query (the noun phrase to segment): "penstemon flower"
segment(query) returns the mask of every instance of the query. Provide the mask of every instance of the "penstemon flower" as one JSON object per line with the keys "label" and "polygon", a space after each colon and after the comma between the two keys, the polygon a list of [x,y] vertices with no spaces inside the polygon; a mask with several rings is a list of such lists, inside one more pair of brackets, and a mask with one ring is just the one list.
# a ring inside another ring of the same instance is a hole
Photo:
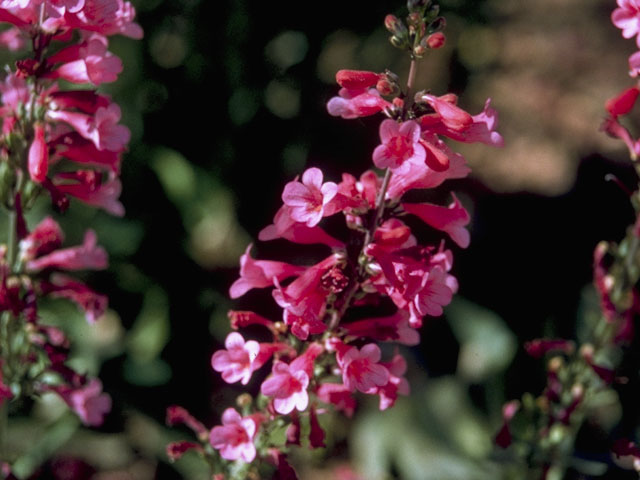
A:
{"label": "penstemon flower", "polygon": [[[0,85],[0,198],[9,219],[7,241],[0,246],[0,414],[6,417],[9,407],[25,397],[37,397],[48,392],[56,393],[86,426],[100,426],[111,408],[111,397],[103,391],[102,381],[73,370],[67,363],[71,343],[62,330],[41,323],[38,310],[40,300],[47,297],[68,299],[77,305],[90,324],[98,321],[107,308],[107,296],[94,291],[73,275],[76,271],[105,269],[108,265],[107,253],[99,244],[95,232],[87,230],[81,245],[65,247],[63,230],[51,216],[44,217],[36,226],[27,224],[24,215],[41,192],[48,195],[56,212],[64,211],[72,198],[119,216],[125,213],[119,199],[121,184],[119,178],[121,156],[130,138],[129,128],[119,124],[121,109],[108,97],[96,92],[95,87],[116,80],[123,68],[122,62],[108,50],[108,37],[117,34],[140,39],[143,30],[134,22],[135,10],[129,2],[121,0],[1,0],[0,21],[11,25],[0,37],[0,44],[17,51],[31,44],[31,50],[15,63],[15,70],[7,67]],[[1,458],[4,479],[9,476],[13,458]],[[63,89],[60,80],[76,84],[75,89]],[[4,432],[0,432],[0,442],[5,440]],[[3,418],[0,429],[7,425]]]}
{"label": "penstemon flower", "polygon": [[[454,94],[438,96],[414,90],[416,62],[430,50],[444,45],[443,20],[438,14],[438,7],[429,1],[409,1],[408,25],[391,15],[384,22],[392,34],[391,43],[408,52],[412,62],[406,88],[401,88],[396,74],[341,69],[335,77],[342,90],[326,104],[329,115],[349,119],[382,114],[379,130],[380,143],[370,154],[373,168],[357,176],[347,172],[335,180],[327,178],[320,168],[311,167],[283,187],[282,204],[272,223],[260,232],[259,241],[281,239],[300,245],[322,245],[325,251],[312,265],[296,265],[276,260],[251,258],[249,246],[240,261],[240,278],[230,287],[230,296],[236,299],[251,290],[271,288],[272,299],[282,310],[278,319],[262,311],[232,311],[229,315],[233,330],[262,326],[274,341],[263,344],[235,331],[227,335],[224,349],[213,353],[212,366],[226,382],[251,386],[253,375],[271,360],[271,371],[262,382],[256,399],[245,393],[238,398],[238,410],[229,407],[223,414],[222,425],[213,426],[208,438],[192,428],[201,443],[179,442],[168,445],[168,455],[175,459],[191,448],[207,458],[215,478],[241,478],[266,472],[271,464],[282,478],[296,478],[287,460],[288,447],[274,440],[272,431],[287,425],[287,445],[301,445],[301,432],[306,430],[310,447],[324,446],[324,434],[318,416],[335,409],[351,417],[361,394],[378,396],[381,411],[391,407],[399,395],[409,395],[410,387],[404,375],[408,365],[398,349],[390,356],[377,342],[413,345],[420,343],[419,329],[425,316],[440,316],[459,287],[452,273],[453,253],[447,246],[449,239],[464,249],[469,245],[469,215],[455,195],[450,205],[420,204],[403,201],[404,194],[412,190],[436,188],[448,179],[462,178],[470,172],[463,157],[444,143],[443,137],[468,143],[478,142],[500,147],[503,138],[495,131],[498,117],[487,101],[484,111],[474,116],[461,109]],[[403,218],[409,215],[422,220],[440,239],[434,244],[421,244]],[[356,319],[363,306],[383,303],[396,310],[385,316]],[[342,232],[327,229],[325,219],[345,224]]]}

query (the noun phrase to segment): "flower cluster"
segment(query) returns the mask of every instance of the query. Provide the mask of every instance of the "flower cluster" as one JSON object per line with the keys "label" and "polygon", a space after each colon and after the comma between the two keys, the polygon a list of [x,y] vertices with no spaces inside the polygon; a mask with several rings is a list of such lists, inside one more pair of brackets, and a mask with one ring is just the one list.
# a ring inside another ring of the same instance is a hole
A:
{"label": "flower cluster", "polygon": [[[617,369],[626,354],[625,348],[634,340],[634,321],[640,311],[640,305],[637,287],[640,276],[638,268],[640,264],[640,189],[629,193],[631,204],[635,210],[636,220],[627,230],[625,238],[619,243],[602,241],[595,247],[593,267],[593,284],[600,303],[600,319],[578,349],[573,341],[562,339],[536,339],[525,344],[526,352],[534,358],[547,357],[547,381],[545,389],[536,399],[527,392],[520,401],[509,401],[503,408],[503,424],[495,439],[497,445],[520,457],[528,459],[528,469],[536,468],[540,478],[562,478],[567,467],[567,460],[573,453],[574,443],[585,418],[598,408],[594,399],[617,382],[625,383],[627,379],[618,377]],[[637,100],[640,90],[636,84],[605,102],[606,117],[600,129],[613,137],[623,141],[636,168],[636,172],[640,172],[637,162],[640,151],[640,142],[620,121],[631,112]],[[619,7],[612,14],[612,21],[627,39],[640,33],[640,3],[635,0],[618,0]],[[628,466],[640,471],[638,447],[626,438],[613,438],[611,442],[611,454],[629,459]],[[636,77],[640,72],[640,51],[630,57],[631,76]],[[640,35],[636,41],[640,47]]]}
{"label": "flower cluster", "polygon": [[[108,37],[117,33],[139,39],[143,31],[134,21],[135,11],[130,3],[122,0],[1,0],[0,21],[10,26],[0,34],[0,44],[13,51],[30,50],[0,82],[1,117],[0,150],[0,200],[9,216],[8,241],[0,247],[0,403],[46,392],[56,392],[86,425],[99,426],[111,406],[111,398],[103,392],[101,381],[76,372],[66,364],[70,346],[63,330],[39,322],[38,301],[44,297],[68,299],[77,304],[91,324],[101,317],[107,306],[107,297],[96,292],[69,273],[74,271],[105,269],[108,263],[107,254],[97,243],[96,233],[88,229],[80,246],[63,248],[64,235],[58,223],[48,216],[30,230],[23,214],[33,203],[39,193],[47,192],[56,211],[65,211],[71,197],[115,215],[123,215],[124,209],[118,198],[121,188],[119,177],[121,156],[130,138],[130,130],[119,124],[120,108],[108,97],[96,92],[95,87],[103,83],[115,81],[122,68],[121,60],[108,51]],[[77,89],[61,89],[61,80],[78,85]]]}
{"label": "flower cluster", "polygon": [[[409,202],[404,194],[419,189],[434,189],[449,179],[465,177],[469,172],[464,158],[445,143],[444,138],[467,143],[479,142],[500,147],[503,138],[495,131],[498,119],[488,100],[482,113],[471,115],[458,106],[454,94],[439,96],[413,90],[416,58],[422,55],[421,45],[436,49],[445,41],[441,31],[433,42],[434,29],[445,25],[431,2],[409,2],[408,26],[396,18],[386,20],[394,44],[411,51],[412,64],[406,89],[400,89],[398,76],[390,72],[340,70],[335,77],[342,90],[327,103],[328,113],[347,119],[383,114],[379,130],[380,143],[371,154],[374,168],[356,176],[344,172],[339,182],[328,180],[320,169],[312,166],[284,186],[281,205],[273,220],[258,236],[264,242],[280,239],[299,245],[323,245],[326,253],[310,265],[296,265],[273,259],[254,259],[249,246],[240,260],[240,278],[230,287],[230,296],[236,299],[252,289],[271,289],[271,298],[282,310],[281,318],[268,318],[260,311],[230,311],[232,332],[226,338],[225,349],[213,353],[212,366],[227,383],[250,384],[253,374],[270,362],[270,374],[260,382],[260,396],[254,401],[244,394],[239,400],[240,412],[231,408],[224,411],[221,424],[208,431],[199,423],[175,419],[176,406],[170,409],[169,422],[189,424],[204,445],[182,442],[168,446],[173,459],[192,447],[209,456],[220,472],[225,472],[225,461],[263,459],[281,469],[288,469],[282,445],[274,444],[269,434],[276,426],[287,425],[287,444],[301,445],[301,421],[308,425],[310,447],[324,446],[324,433],[316,416],[332,408],[350,417],[357,406],[357,392],[378,397],[381,411],[393,406],[398,396],[409,394],[409,385],[404,375],[408,365],[399,350],[378,344],[417,345],[420,341],[419,329],[425,316],[439,316],[459,287],[452,273],[453,253],[448,247],[448,238],[461,248],[469,246],[468,213],[454,194],[449,205]],[[411,227],[420,220],[433,229],[435,242],[421,245]],[[260,325],[271,338],[266,342],[245,338],[238,330]],[[372,305],[387,312],[385,316],[371,316]]]}

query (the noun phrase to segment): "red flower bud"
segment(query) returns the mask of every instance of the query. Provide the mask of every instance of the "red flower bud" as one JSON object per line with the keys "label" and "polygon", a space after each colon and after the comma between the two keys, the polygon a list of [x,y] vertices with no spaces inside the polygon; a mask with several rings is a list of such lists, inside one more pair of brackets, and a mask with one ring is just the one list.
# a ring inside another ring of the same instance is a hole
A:
{"label": "red flower bud", "polygon": [[370,87],[376,85],[381,76],[380,74],[368,71],[350,70],[339,70],[336,75],[336,81],[341,86],[348,89],[361,89]]}

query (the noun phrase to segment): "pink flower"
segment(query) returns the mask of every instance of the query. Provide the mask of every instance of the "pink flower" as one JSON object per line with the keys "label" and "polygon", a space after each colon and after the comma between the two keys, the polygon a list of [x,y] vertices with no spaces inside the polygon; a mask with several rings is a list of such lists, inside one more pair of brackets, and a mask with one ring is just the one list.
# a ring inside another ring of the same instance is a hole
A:
{"label": "pink flower", "polygon": [[364,88],[351,90],[343,87],[339,92],[339,96],[331,98],[327,105],[327,109],[330,115],[335,116],[339,116],[345,119],[350,119],[373,115],[391,106],[392,104],[382,98],[376,89],[370,89]]}
{"label": "pink flower", "polygon": [[299,223],[291,217],[291,208],[284,204],[278,211],[274,218],[274,223],[264,228],[259,234],[258,238],[262,241],[266,241],[281,238],[300,244],[323,244],[333,248],[337,248],[344,247],[344,243],[327,234],[323,229],[317,226],[309,227],[304,223]]}
{"label": "pink flower", "polygon": [[640,90],[637,86],[633,86],[622,91],[615,97],[608,99],[605,104],[605,109],[614,117],[627,114],[631,111],[637,100]]}
{"label": "pink flower", "polygon": [[446,232],[456,244],[463,248],[468,248],[470,241],[470,236],[468,230],[464,227],[470,222],[470,216],[453,193],[454,202],[447,208],[431,204],[419,204],[403,203],[402,206],[405,211],[417,216],[426,223],[434,228]]}
{"label": "pink flower", "polygon": [[424,148],[420,142],[420,126],[414,121],[410,120],[401,124],[388,118],[381,123],[379,131],[382,144],[377,147],[373,153],[373,161],[377,168],[385,168],[389,167],[393,170],[397,169],[407,162],[420,164],[425,161],[426,153]]}
{"label": "pink flower", "polygon": [[26,266],[28,271],[35,272],[49,268],[67,270],[92,269],[103,269],[107,267],[107,255],[105,250],[101,247],[97,245],[97,237],[93,230],[86,231],[83,244],[80,246],[57,250],[33,260],[27,262]]}
{"label": "pink flower", "polygon": [[382,317],[369,318],[348,323],[341,324],[341,327],[346,331],[348,335],[359,338],[364,337],[379,341],[393,341],[402,344],[411,346],[419,344],[420,340],[420,336],[419,332],[410,326],[408,320],[409,316],[408,313],[402,310],[398,310],[394,315]]}
{"label": "pink flower", "polygon": [[78,112],[72,112],[64,110],[48,110],[47,115],[50,120],[61,121],[66,122],[85,138],[92,141],[98,150],[107,150],[115,152],[123,151],[130,138],[130,132],[128,128],[118,124],[121,116],[120,107],[112,102],[108,107],[98,107],[93,116]]}
{"label": "pink flower", "polygon": [[209,432],[200,421],[194,417],[184,408],[177,405],[172,405],[167,408],[166,415],[166,425],[172,426],[184,424],[189,428],[197,435],[199,439],[207,439],[209,436]]}
{"label": "pink flower", "polygon": [[125,212],[124,207],[119,200],[122,187],[120,180],[115,175],[110,174],[105,182],[100,181],[100,175],[93,171],[88,171],[84,170],[75,172],[57,174],[54,179],[55,181],[72,179],[79,183],[57,183],[53,186],[59,195],[69,195],[77,198],[83,202],[90,205],[101,208],[113,215],[118,216],[123,216]]}
{"label": "pink flower", "polygon": [[89,31],[93,31],[108,36],[116,34],[121,34],[136,39],[142,38],[143,32],[140,26],[133,21],[135,14],[135,10],[131,3],[123,0],[85,0],[85,4],[81,10],[77,12],[67,12],[64,18],[67,25],[72,28],[77,28]]}
{"label": "pink flower", "polygon": [[234,282],[229,291],[231,298],[237,298],[243,295],[252,288],[262,288],[274,285],[274,279],[281,281],[292,276],[297,276],[307,268],[288,264],[289,263],[266,260],[254,260],[250,255],[252,244],[250,244],[240,259],[240,278]]}
{"label": "pink flower", "polygon": [[389,371],[383,366],[378,363],[381,357],[381,353],[379,347],[375,344],[371,343],[364,346],[359,350],[355,347],[349,348],[344,355],[338,355],[338,363],[342,370],[342,376],[344,385],[351,391],[359,390],[364,393],[369,393],[377,387],[384,385],[389,382]]}
{"label": "pink flower", "polygon": [[256,419],[249,417],[243,418],[234,408],[227,408],[222,415],[222,426],[216,426],[211,431],[209,440],[212,447],[220,451],[220,456],[227,460],[236,460],[241,459],[248,463],[252,462],[256,455],[256,450],[253,440],[257,430]]}
{"label": "pink flower", "polygon": [[323,347],[317,343],[311,343],[305,352],[289,364],[279,361],[274,362],[271,375],[261,384],[261,393],[266,396],[274,397],[273,403],[275,411],[281,414],[288,414],[295,409],[303,411],[307,408],[309,400],[307,388],[313,375],[314,360],[324,351]]}
{"label": "pink flower", "polygon": [[263,363],[256,362],[260,349],[259,343],[253,340],[245,341],[241,334],[233,332],[228,334],[225,343],[226,350],[220,350],[214,353],[212,357],[211,362],[213,369],[222,373],[222,378],[228,383],[233,383],[240,381],[244,386],[248,383],[253,372],[262,366]]}
{"label": "pink flower", "polygon": [[122,70],[122,63],[119,58],[107,51],[108,43],[106,37],[98,34],[92,34],[83,44],[70,46],[56,53],[48,59],[51,64],[63,63],[47,77],[51,78],[60,78],[75,83],[90,83],[98,85],[115,81]]}
{"label": "pink flower", "polygon": [[45,137],[44,126],[40,123],[36,123],[34,127],[34,139],[29,149],[28,158],[28,168],[31,179],[37,183],[42,183],[47,175],[48,169],[48,149]]}
{"label": "pink flower", "polygon": [[308,227],[312,227],[318,224],[325,213],[325,207],[333,198],[336,195],[338,188],[335,183],[331,182],[322,183],[323,179],[323,175],[321,170],[315,167],[307,169],[303,174],[301,183],[295,180],[287,184],[284,189],[282,196],[283,203],[290,208],[290,214],[292,219],[298,222],[305,223]]}
{"label": "pink flower", "polygon": [[109,395],[102,392],[102,384],[99,379],[93,378],[81,387],[75,389],[67,386],[60,386],[55,388],[55,390],[69,406],[80,418],[83,423],[88,426],[98,426],[102,424],[104,416],[111,410],[111,399]]}
{"label": "pink flower", "polygon": [[[611,19],[614,25],[622,30],[622,34],[624,38],[630,38],[636,36],[640,33],[640,3],[636,0],[616,0],[619,7],[612,12]],[[637,44],[640,48],[640,35],[636,39]]]}
{"label": "pink flower", "polygon": [[328,404],[332,404],[338,411],[342,411],[348,418],[352,417],[356,407],[356,401],[352,394],[351,390],[342,384],[330,383],[322,383],[316,392],[317,397],[323,402]]}
{"label": "pink flower", "polygon": [[85,139],[76,132],[67,132],[49,143],[50,146],[57,147],[56,154],[72,161],[86,165],[108,168],[114,174],[120,173],[121,153],[104,150],[98,150],[92,141]]}
{"label": "pink flower", "polygon": [[309,399],[307,389],[309,382],[309,376],[303,369],[296,369],[293,365],[288,365],[284,362],[276,361],[273,366],[271,376],[265,380],[261,386],[261,393],[266,396],[270,396],[274,397],[274,407],[275,411],[281,414],[288,414],[295,409],[303,411],[307,408]]}

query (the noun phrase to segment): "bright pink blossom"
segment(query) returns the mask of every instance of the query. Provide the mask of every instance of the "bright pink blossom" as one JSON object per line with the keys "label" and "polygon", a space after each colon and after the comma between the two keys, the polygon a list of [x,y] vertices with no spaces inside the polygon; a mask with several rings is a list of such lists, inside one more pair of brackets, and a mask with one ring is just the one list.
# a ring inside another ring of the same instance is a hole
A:
{"label": "bright pink blossom", "polygon": [[211,362],[213,369],[222,373],[222,378],[228,383],[233,383],[240,381],[244,386],[248,383],[253,372],[262,366],[262,363],[257,362],[258,355],[260,351],[260,344],[253,340],[245,341],[241,334],[234,332],[230,332],[225,341],[226,350],[220,350],[214,353],[212,357]]}
{"label": "bright pink blossom", "polygon": [[614,25],[622,30],[622,34],[624,38],[632,38],[633,36],[637,36],[636,41],[637,45],[640,47],[640,19],[640,2],[637,0],[617,0],[618,7],[612,12],[611,19]]}
{"label": "bright pink blossom", "polygon": [[463,248],[467,248],[470,242],[470,236],[468,230],[464,227],[470,222],[470,216],[454,194],[452,194],[454,201],[448,208],[431,204],[419,204],[403,203],[402,206],[405,211],[417,216],[426,223],[434,228],[446,232],[456,244]]}
{"label": "bright pink blossom", "polygon": [[296,276],[303,272],[306,268],[289,264],[284,262],[265,260],[255,260],[251,257],[250,252],[252,244],[250,244],[240,259],[240,278],[233,283],[229,291],[231,298],[237,298],[243,295],[252,288],[261,288],[274,286],[274,279],[281,281],[292,276]]}
{"label": "bright pink blossom", "polygon": [[325,207],[333,198],[336,195],[338,188],[336,184],[332,182],[323,183],[323,175],[321,170],[315,167],[307,169],[303,174],[301,182],[295,180],[286,184],[282,196],[283,203],[290,208],[290,214],[292,219],[298,222],[305,223],[308,227],[312,227],[318,224],[325,213]]}
{"label": "bright pink blossom", "polygon": [[[64,173],[57,174],[54,178],[55,184],[54,186],[58,194],[73,196],[85,203],[103,209],[109,213],[116,216],[123,216],[125,212],[124,207],[119,199],[122,188],[121,180],[111,173],[106,181],[100,181],[100,177],[95,171],[76,171],[78,172]],[[67,183],[67,180],[76,180],[78,183]],[[64,183],[60,182],[61,179]]]}
{"label": "bright pink blossom", "polygon": [[411,346],[419,344],[420,340],[420,333],[409,325],[409,314],[403,310],[399,310],[392,316],[369,318],[348,323],[341,324],[341,327],[346,331],[348,335],[359,338],[368,338],[379,341],[393,341],[402,344]]}
{"label": "bright pink blossom", "polygon": [[348,418],[352,417],[356,407],[356,401],[350,389],[343,384],[331,383],[322,383],[318,388],[316,392],[317,397],[323,402],[328,404],[332,404],[338,411],[342,411]]}
{"label": "bright pink blossom", "polygon": [[380,126],[379,132],[382,143],[373,151],[373,162],[379,168],[385,168],[389,167],[393,170],[400,168],[407,162],[420,164],[425,161],[426,153],[424,148],[420,141],[420,126],[414,121],[410,120],[400,124],[392,119],[387,119],[382,122]]}
{"label": "bright pink blossom", "polygon": [[120,173],[121,153],[104,150],[98,150],[92,141],[85,139],[76,132],[68,132],[49,142],[50,147],[56,147],[56,154],[74,162],[80,163],[86,166],[94,166],[108,169],[114,174]]}
{"label": "bright pink blossom", "polygon": [[111,399],[109,395],[102,392],[102,384],[100,380],[96,378],[92,378],[84,386],[77,388],[73,388],[66,386],[55,387],[55,390],[69,406],[79,417],[84,424],[90,426],[98,426],[102,424],[104,417],[111,409]]}
{"label": "bright pink blossom", "polygon": [[249,417],[242,417],[234,408],[227,408],[222,415],[222,426],[216,426],[211,431],[209,440],[212,447],[220,451],[220,456],[227,460],[236,460],[241,459],[248,463],[252,462],[256,455],[256,449],[253,442],[257,429],[256,419]]}
{"label": "bright pink blossom", "polygon": [[291,208],[284,204],[278,211],[274,218],[274,223],[261,230],[258,237],[262,241],[266,241],[281,238],[300,244],[323,244],[333,248],[336,247],[340,248],[344,246],[343,242],[329,235],[321,228],[317,226],[309,227],[304,223],[300,223],[294,220],[291,215]]}
{"label": "bright pink blossom", "polygon": [[382,98],[376,89],[370,89],[364,88],[351,90],[343,87],[339,92],[339,96],[331,98],[327,105],[327,109],[330,115],[335,116],[339,116],[345,119],[351,119],[373,115],[391,106],[392,104]]}
{"label": "bright pink blossom", "polygon": [[381,356],[380,348],[375,344],[371,343],[364,346],[359,350],[355,347],[351,347],[342,355],[337,356],[339,366],[341,366],[343,382],[345,386],[351,391],[359,390],[364,393],[370,393],[377,387],[387,384],[389,380],[389,371],[379,363]]}
{"label": "bright pink blossom", "polygon": [[92,141],[98,150],[107,150],[115,152],[120,152],[124,150],[126,145],[130,139],[130,132],[128,128],[118,124],[121,116],[120,107],[112,102],[108,107],[99,107],[93,116],[78,112],[72,112],[64,110],[49,110],[47,113],[48,119],[56,121],[62,121],[70,125],[81,135],[85,138]]}
{"label": "bright pink blossom", "polygon": [[313,375],[314,361],[323,350],[322,346],[316,343],[311,343],[305,352],[289,364],[279,361],[274,362],[271,375],[264,381],[261,387],[261,393],[266,396],[274,397],[273,402],[275,411],[282,414],[288,414],[295,409],[302,411],[306,410],[309,400],[307,388]]}
{"label": "bright pink blossom", "polygon": [[57,250],[45,255],[30,261],[26,265],[28,271],[35,272],[49,268],[67,270],[92,269],[103,269],[107,267],[107,255],[105,250],[101,247],[97,245],[97,238],[94,230],[88,230],[85,234],[83,244],[80,246]]}
{"label": "bright pink blossom", "polygon": [[637,86],[633,86],[622,91],[615,97],[608,99],[605,103],[605,109],[614,117],[627,114],[631,111],[637,100],[640,90]]}
{"label": "bright pink blossom", "polygon": [[94,33],[82,44],[69,46],[53,55],[48,59],[51,64],[63,63],[48,76],[52,78],[61,78],[73,83],[90,83],[98,85],[115,81],[122,70],[122,63],[119,58],[107,50],[108,44],[106,37]]}

